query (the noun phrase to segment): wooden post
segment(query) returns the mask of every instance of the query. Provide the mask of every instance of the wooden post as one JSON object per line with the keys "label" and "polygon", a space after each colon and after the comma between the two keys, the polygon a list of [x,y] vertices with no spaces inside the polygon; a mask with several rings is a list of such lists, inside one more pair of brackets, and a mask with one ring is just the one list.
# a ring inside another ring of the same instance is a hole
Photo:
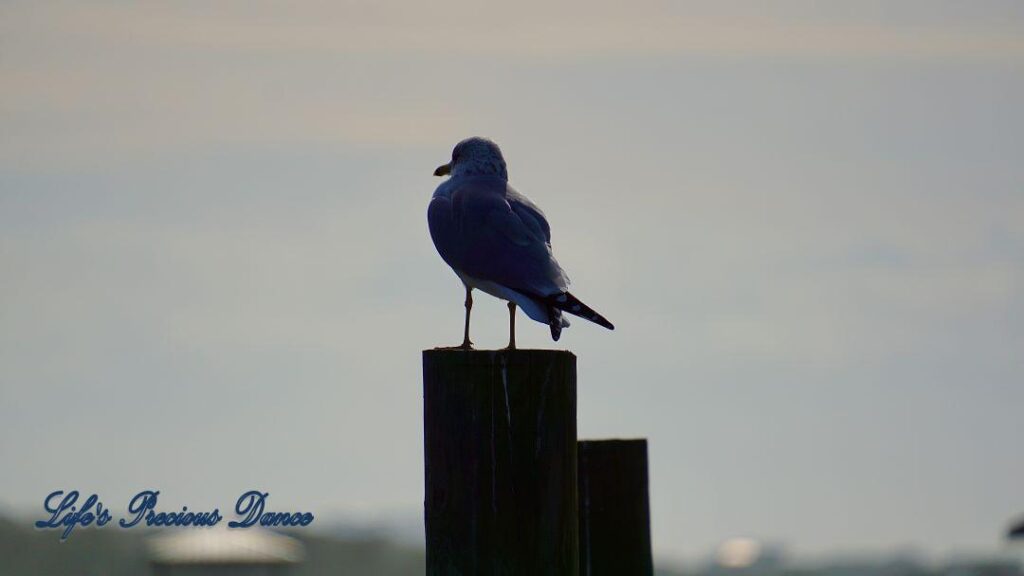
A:
{"label": "wooden post", "polygon": [[645,439],[631,440],[598,440],[580,441],[578,447],[580,562],[580,573],[584,576],[614,575],[619,576],[649,576],[653,574],[650,531],[648,481],[647,444]]}
{"label": "wooden post", "polygon": [[578,575],[578,553],[575,355],[566,351],[536,350],[469,351],[436,349],[423,351],[425,442],[425,514],[427,575]]}

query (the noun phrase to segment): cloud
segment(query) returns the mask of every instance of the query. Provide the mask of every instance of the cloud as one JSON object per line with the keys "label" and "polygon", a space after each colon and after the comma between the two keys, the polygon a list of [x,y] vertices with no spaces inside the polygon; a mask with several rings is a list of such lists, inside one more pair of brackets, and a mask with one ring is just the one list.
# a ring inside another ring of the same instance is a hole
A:
{"label": "cloud", "polygon": [[0,70],[5,86],[0,102],[5,129],[0,138],[0,149],[14,165],[30,170],[55,162],[87,168],[155,158],[173,148],[197,150],[251,143],[423,146],[439,136],[452,141],[467,127],[485,124],[488,118],[473,106],[473,94],[452,92],[452,81],[463,84],[478,72],[482,81],[493,81],[492,70],[587,62],[645,62],[678,58],[891,61],[1012,63],[1024,56],[1020,20],[886,18],[883,10],[874,18],[840,18],[797,1],[774,13],[748,5],[686,4],[683,8],[654,4],[647,10],[610,3],[578,5],[517,4],[485,10],[471,3],[412,5],[314,2],[286,8],[275,3],[5,3],[0,30]]}
{"label": "cloud", "polygon": [[[1012,7],[992,7],[944,19],[928,17],[942,7],[929,2],[899,14],[898,10],[861,5],[860,14],[875,14],[873,18],[851,17],[858,12],[825,11],[803,2],[780,3],[772,12],[755,3],[687,3],[675,5],[652,1],[645,7],[607,2],[553,5],[536,1],[484,8],[469,2],[434,3],[426,5],[315,2],[296,5],[226,2],[213,5],[185,2],[170,4],[142,3],[54,4],[10,9],[9,32],[26,28],[19,15],[38,26],[27,28],[47,36],[63,36],[86,44],[101,43],[211,51],[230,51],[280,54],[385,56],[412,54],[481,57],[566,58],[686,55],[849,57],[993,58],[1009,61],[1024,50],[1019,20],[1000,18],[999,14],[1013,13]],[[993,14],[989,19],[977,19],[978,14]]]}

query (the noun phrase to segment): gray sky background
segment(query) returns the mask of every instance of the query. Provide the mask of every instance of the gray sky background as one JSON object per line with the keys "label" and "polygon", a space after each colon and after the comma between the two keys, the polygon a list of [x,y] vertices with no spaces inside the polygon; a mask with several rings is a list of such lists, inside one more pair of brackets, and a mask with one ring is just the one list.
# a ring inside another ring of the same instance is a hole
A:
{"label": "gray sky background", "polygon": [[[463,136],[488,135],[504,147],[513,184],[546,209],[556,253],[574,281],[574,292],[617,323],[614,334],[577,321],[559,343],[579,355],[579,432],[584,437],[647,436],[650,440],[655,551],[666,558],[695,558],[730,536],[751,536],[785,544],[800,555],[912,548],[934,554],[996,549],[1008,519],[1024,511],[1024,461],[1020,447],[1024,386],[1024,2],[921,1],[629,3],[532,4],[237,2],[3,2],[0,9],[0,508],[36,514],[50,489],[96,491],[117,511],[141,488],[159,488],[166,509],[230,507],[241,491],[264,488],[277,509],[311,510],[326,521],[418,514],[422,501],[420,350],[460,340],[463,291],[430,244],[424,210],[437,181],[429,175]],[[474,319],[475,341],[486,348],[505,345],[506,313],[501,302],[480,297]],[[546,327],[522,321],[520,345],[551,348]]]}

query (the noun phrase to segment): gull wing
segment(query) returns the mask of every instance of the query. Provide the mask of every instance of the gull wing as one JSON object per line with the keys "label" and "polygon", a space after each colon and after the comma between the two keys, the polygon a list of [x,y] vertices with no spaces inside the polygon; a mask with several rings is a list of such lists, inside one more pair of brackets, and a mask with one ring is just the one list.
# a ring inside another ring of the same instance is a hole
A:
{"label": "gull wing", "polygon": [[428,221],[432,238],[442,258],[455,270],[473,278],[493,282],[528,295],[542,297],[565,292],[569,281],[552,254],[550,243],[550,227],[539,208],[508,185],[503,179],[491,177],[464,177],[455,182],[449,180],[439,187],[428,209]]}

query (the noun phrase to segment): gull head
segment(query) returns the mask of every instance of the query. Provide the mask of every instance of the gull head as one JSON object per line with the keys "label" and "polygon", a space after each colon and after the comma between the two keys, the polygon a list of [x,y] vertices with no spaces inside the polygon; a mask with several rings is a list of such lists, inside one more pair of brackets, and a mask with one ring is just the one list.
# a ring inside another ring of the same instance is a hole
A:
{"label": "gull head", "polygon": [[459,142],[453,149],[451,162],[437,168],[434,173],[435,176],[451,175],[452,177],[465,176],[495,176],[508,180],[506,164],[499,147],[493,141],[479,137],[472,137]]}

